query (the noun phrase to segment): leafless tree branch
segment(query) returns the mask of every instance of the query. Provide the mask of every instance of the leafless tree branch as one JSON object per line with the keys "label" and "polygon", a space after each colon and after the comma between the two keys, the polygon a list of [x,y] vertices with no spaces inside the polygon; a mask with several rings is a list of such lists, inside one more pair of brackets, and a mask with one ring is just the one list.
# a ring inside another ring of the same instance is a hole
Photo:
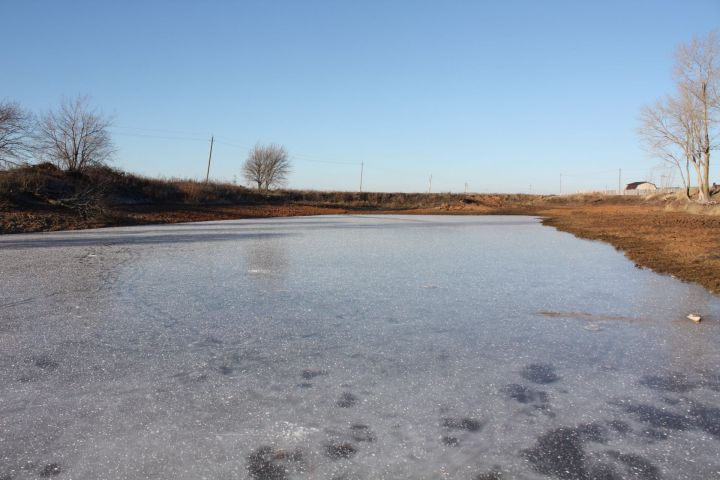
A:
{"label": "leafless tree branch", "polygon": [[718,124],[720,105],[719,87],[720,83],[720,43],[715,32],[703,38],[696,38],[687,44],[681,45],[676,52],[675,76],[677,81],[677,93],[641,111],[641,124],[639,134],[649,152],[679,169],[689,197],[690,177],[690,165],[694,168],[697,180],[700,201],[705,202],[710,200],[709,182],[711,158],[711,151],[717,148]]}
{"label": "leafless tree branch", "polygon": [[258,190],[263,189],[267,191],[270,187],[283,185],[287,180],[291,167],[287,151],[284,147],[276,144],[264,145],[257,144],[250,152],[242,167],[242,171],[243,175],[248,181],[257,185]]}
{"label": "leafless tree branch", "polygon": [[28,159],[32,151],[33,115],[22,109],[17,103],[11,102],[4,102],[0,104],[0,167],[11,165],[16,165]]}
{"label": "leafless tree branch", "polygon": [[80,96],[73,100],[64,100],[57,110],[49,112],[42,117],[38,128],[37,139],[38,150],[45,159],[68,171],[80,172],[89,166],[106,164],[114,157],[115,149],[109,131],[113,121],[90,108],[88,97]]}

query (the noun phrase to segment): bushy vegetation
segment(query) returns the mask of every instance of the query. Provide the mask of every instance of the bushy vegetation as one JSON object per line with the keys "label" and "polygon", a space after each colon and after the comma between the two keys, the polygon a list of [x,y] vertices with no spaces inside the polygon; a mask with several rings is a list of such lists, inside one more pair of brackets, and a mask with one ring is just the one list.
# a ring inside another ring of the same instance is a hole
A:
{"label": "bushy vegetation", "polygon": [[347,208],[352,209],[383,209],[394,210],[431,208],[454,205],[485,205],[496,207],[505,203],[514,204],[532,201],[534,197],[525,195],[474,195],[443,193],[420,193],[342,192],[283,190],[264,192],[228,183],[202,182],[184,179],[153,179],[128,173],[106,166],[91,166],[78,173],[62,170],[50,163],[43,163],[36,165],[17,166],[0,172],[0,208],[37,208],[43,205],[65,207],[82,210],[89,215],[96,215],[113,206],[144,205],[235,205],[262,204],[296,204]]}
{"label": "bushy vegetation", "polygon": [[105,166],[89,166],[81,172],[70,172],[62,170],[50,163],[43,163],[36,165],[26,165],[0,171],[0,207],[11,208],[38,207],[44,205],[65,207],[76,210],[84,215],[99,215],[107,207],[117,205],[178,203],[183,204],[215,204],[240,203],[256,200],[257,195],[240,186],[218,183],[203,183],[187,180],[171,180],[152,179],[130,174]]}

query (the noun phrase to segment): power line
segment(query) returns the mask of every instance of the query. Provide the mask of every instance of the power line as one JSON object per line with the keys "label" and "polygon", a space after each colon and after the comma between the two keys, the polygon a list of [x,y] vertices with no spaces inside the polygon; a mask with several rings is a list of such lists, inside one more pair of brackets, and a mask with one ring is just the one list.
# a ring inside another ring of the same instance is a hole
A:
{"label": "power line", "polygon": [[[609,174],[613,174],[618,172],[615,168],[611,170],[607,170],[591,172],[575,173],[571,174],[567,174],[563,173],[563,177],[581,177],[594,175]],[[625,169],[626,172],[646,172],[648,169]]]}
{"label": "power line", "polygon": [[305,158],[296,158],[296,156],[293,156],[293,160],[296,160],[302,162],[318,163],[339,165],[354,166],[360,165],[362,162],[359,163],[357,162],[350,163],[348,162],[328,161],[324,160],[317,160]]}
{"label": "power line", "polygon": [[[171,136],[167,135],[160,135],[139,133],[117,132],[117,128],[124,129],[153,132],[162,132],[195,135],[203,135],[202,133],[178,130],[172,130],[156,129],[141,127],[117,126],[113,128],[113,133],[117,135],[133,137],[169,140],[175,140],[198,141],[207,142],[207,137],[176,135]],[[389,173],[406,174],[406,171],[394,169],[389,169],[381,167],[370,167],[364,166],[364,161],[354,162],[321,159],[314,155],[310,155],[301,153],[296,153],[291,157],[296,161],[303,162],[338,165],[353,166],[361,166],[362,170],[367,169]],[[245,145],[226,140],[222,137],[214,139],[214,143],[239,149],[245,149],[249,150],[254,147],[246,144]]]}
{"label": "power line", "polygon": [[113,131],[112,133],[115,135],[125,136],[146,138],[163,139],[177,140],[200,141],[207,141],[207,138],[192,137],[170,136],[153,135],[132,133],[121,132]]}
{"label": "power line", "polygon": [[240,149],[251,149],[252,147],[245,145],[243,146],[225,141],[216,139],[215,142],[224,145]]}
{"label": "power line", "polygon": [[349,162],[334,160],[330,160],[324,159],[315,155],[311,155],[302,153],[295,153],[292,158],[296,158],[303,159],[309,161],[338,164],[358,166],[361,162]]}
{"label": "power line", "polygon": [[[204,142],[209,141],[202,133],[185,130],[174,130],[127,126],[115,126],[110,130],[114,135],[132,137],[165,140]],[[291,158],[295,161],[305,163],[311,163],[360,167],[360,182],[362,191],[363,174],[366,169],[388,173],[407,175],[408,171],[378,166],[365,166],[364,159],[357,162],[345,161],[325,158],[314,155],[299,153],[294,153]],[[616,169],[599,171],[565,174],[560,175],[560,191],[567,189],[567,183],[576,183],[579,177],[590,177],[600,175],[618,174],[620,188],[621,176]],[[241,150],[250,150],[254,147],[246,144],[237,143],[232,139],[221,138],[215,138],[213,143]],[[623,173],[648,172],[648,168],[641,169],[623,169]],[[428,178],[428,192],[432,189],[432,180]],[[233,154],[218,152],[222,158]],[[205,178],[209,178],[209,165]],[[381,166],[385,162],[377,161]],[[211,153],[207,162],[210,163]],[[659,167],[649,167],[653,170]],[[160,133],[155,135],[152,131]],[[167,133],[172,135],[162,135]]]}
{"label": "power line", "polygon": [[138,127],[124,126],[114,125],[113,128],[117,128],[127,130],[131,130],[152,132],[169,133],[189,135],[195,135],[200,136],[205,134],[204,132],[190,131],[174,130],[158,129],[152,128]]}

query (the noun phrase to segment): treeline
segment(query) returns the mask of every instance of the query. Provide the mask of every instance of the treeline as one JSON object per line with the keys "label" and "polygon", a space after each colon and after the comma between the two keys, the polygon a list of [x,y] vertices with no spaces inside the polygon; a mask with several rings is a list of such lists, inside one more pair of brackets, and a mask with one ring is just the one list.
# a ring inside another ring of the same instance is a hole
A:
{"label": "treeline", "polygon": [[[23,108],[16,102],[5,101],[0,103],[0,168],[19,167],[27,163],[49,163],[66,172],[84,173],[88,168],[107,165],[116,152],[110,133],[111,119],[92,107],[87,96],[79,96],[71,100],[63,100],[58,108],[37,116]],[[272,187],[285,186],[291,167],[288,152],[283,146],[275,144],[265,145],[257,144],[249,153],[242,166],[242,174],[249,183],[266,192]]]}
{"label": "treeline", "polygon": [[36,163],[47,162],[67,172],[81,172],[92,166],[102,165],[110,161],[116,152],[109,130],[112,120],[92,107],[87,96],[79,96],[75,98],[63,100],[58,107],[37,116],[25,109],[16,102],[5,101],[0,104],[0,167],[17,166],[30,162]]}

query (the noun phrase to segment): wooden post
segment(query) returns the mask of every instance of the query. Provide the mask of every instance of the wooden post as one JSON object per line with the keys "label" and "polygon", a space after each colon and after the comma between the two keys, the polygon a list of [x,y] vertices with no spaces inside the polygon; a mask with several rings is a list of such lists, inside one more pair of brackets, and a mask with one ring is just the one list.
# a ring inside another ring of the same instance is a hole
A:
{"label": "wooden post", "polygon": [[364,162],[361,162],[360,181],[359,192],[362,193],[363,177]]}
{"label": "wooden post", "polygon": [[206,177],[206,183],[210,182],[209,181],[209,175],[211,162],[213,145],[214,141],[214,136],[211,136],[211,140],[210,147],[208,162]]}

